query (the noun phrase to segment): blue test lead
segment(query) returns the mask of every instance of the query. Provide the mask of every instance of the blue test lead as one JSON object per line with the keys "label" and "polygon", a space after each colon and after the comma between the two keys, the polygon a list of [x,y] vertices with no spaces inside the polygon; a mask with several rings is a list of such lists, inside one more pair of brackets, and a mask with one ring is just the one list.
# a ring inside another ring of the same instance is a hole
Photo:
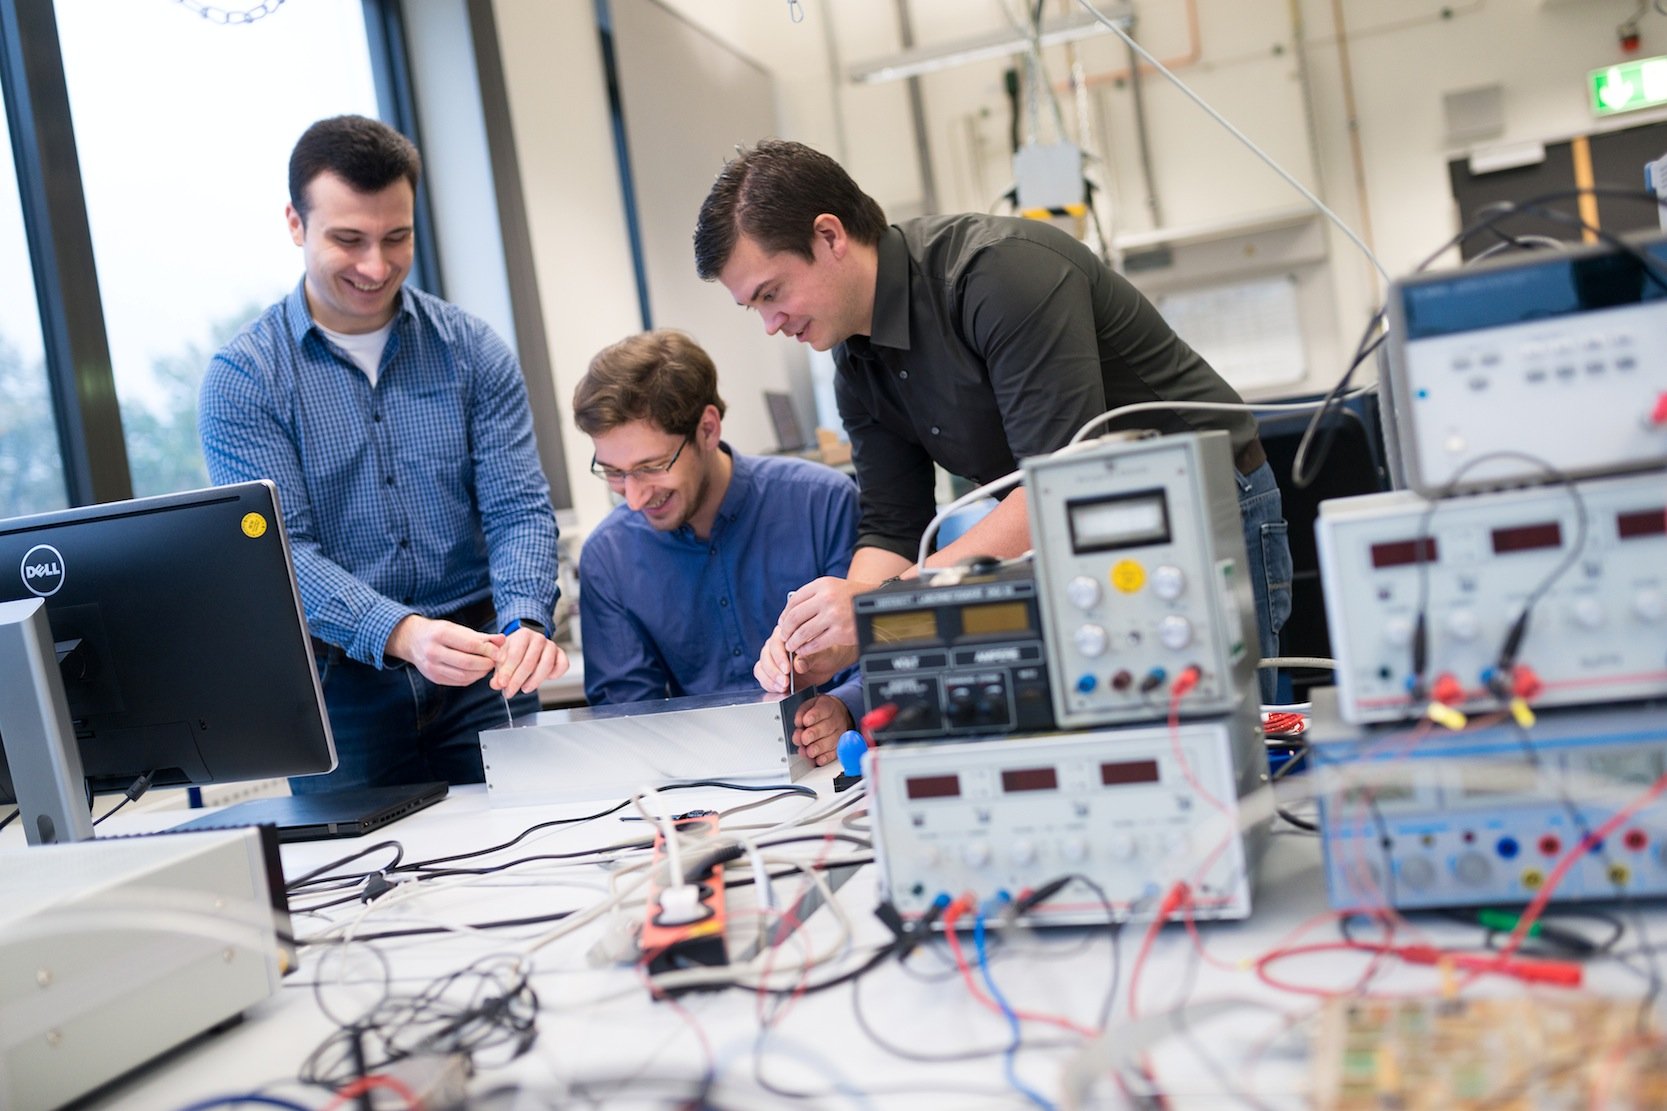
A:
{"label": "blue test lead", "polygon": [[845,774],[855,778],[861,778],[861,760],[868,747],[866,739],[855,729],[844,731],[837,744],[836,753]]}
{"label": "blue test lead", "polygon": [[862,779],[861,760],[869,746],[865,737],[855,729],[844,731],[837,743],[836,752],[842,771],[835,779],[835,790],[841,792]]}

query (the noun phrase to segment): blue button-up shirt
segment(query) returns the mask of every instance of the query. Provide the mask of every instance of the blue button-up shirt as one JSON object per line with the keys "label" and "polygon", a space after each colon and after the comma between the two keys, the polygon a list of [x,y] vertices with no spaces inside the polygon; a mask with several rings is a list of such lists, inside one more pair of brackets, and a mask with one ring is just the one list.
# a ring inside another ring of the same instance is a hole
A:
{"label": "blue button-up shirt", "polygon": [[265,478],[276,483],[310,631],[360,661],[382,667],[384,646],[395,624],[412,613],[436,617],[491,596],[502,623],[519,618],[549,623],[557,594],[557,529],[536,448],[524,382],[512,351],[483,321],[431,295],[405,287],[373,388],[351,359],[315,326],[301,285],[242,331],[212,359],[201,388],[198,424],[210,477],[217,484]]}
{"label": "blue button-up shirt", "polygon": [[[654,529],[641,514],[619,504],[586,539],[579,563],[579,601],[587,699],[594,705],[758,688],[752,669],[786,602],[788,593],[821,576],[845,576],[856,537],[858,506],[856,489],[850,478],[825,466],[797,459],[743,456],[722,445],[734,457],[732,475],[709,538],[701,540],[687,524],[668,533]],[[858,720],[863,712],[860,679],[853,669],[836,677],[834,693]]]}

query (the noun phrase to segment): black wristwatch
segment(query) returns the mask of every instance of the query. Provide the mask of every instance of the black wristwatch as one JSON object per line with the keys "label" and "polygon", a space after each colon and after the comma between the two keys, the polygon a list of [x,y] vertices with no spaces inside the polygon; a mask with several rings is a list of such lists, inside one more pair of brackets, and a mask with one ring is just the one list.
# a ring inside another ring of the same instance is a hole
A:
{"label": "black wristwatch", "polygon": [[515,619],[504,627],[503,632],[506,636],[522,628],[528,628],[542,635],[547,635],[547,630],[541,622],[533,619]]}

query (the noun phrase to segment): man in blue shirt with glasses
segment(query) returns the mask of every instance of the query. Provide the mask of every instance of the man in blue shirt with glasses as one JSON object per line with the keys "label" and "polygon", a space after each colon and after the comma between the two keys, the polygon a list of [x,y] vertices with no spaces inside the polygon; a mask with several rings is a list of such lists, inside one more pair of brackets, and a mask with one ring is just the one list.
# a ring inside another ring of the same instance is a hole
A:
{"label": "man in blue shirt with glasses", "polygon": [[566,655],[546,634],[557,595],[557,529],[536,449],[524,381],[513,353],[481,320],[404,283],[413,260],[414,202],[421,157],[407,138],[375,120],[344,115],[313,124],[296,144],[290,159],[288,228],[304,259],[304,280],[216,354],[201,385],[199,429],[210,476],[217,484],[268,478],[277,485],[340,765],[331,775],[293,779],[295,793],[442,779],[464,784],[484,778],[477,733],[538,709],[537,686],[567,669]]}
{"label": "man in blue shirt with glasses", "polygon": [[[820,576],[845,574],[856,538],[858,503],[853,481],[836,471],[806,460],[742,455],[721,440],[722,401],[711,357],[686,334],[664,328],[632,336],[598,353],[574,392],[574,421],[594,443],[593,472],[624,500],[586,538],[579,564],[579,597],[587,699],[594,705],[757,688],[753,666],[790,591]],[[838,738],[862,712],[860,682],[854,669],[832,679],[833,690],[808,701],[797,712],[793,741],[820,764],[832,761]]]}

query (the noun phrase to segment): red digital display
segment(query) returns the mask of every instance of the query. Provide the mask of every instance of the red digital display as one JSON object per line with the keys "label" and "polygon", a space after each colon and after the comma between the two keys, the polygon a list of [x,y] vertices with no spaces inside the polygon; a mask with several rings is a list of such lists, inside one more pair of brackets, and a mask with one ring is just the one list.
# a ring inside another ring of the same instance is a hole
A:
{"label": "red digital display", "polygon": [[955,798],[960,796],[960,784],[958,775],[947,775],[909,778],[905,780],[905,789],[908,799]]}
{"label": "red digital display", "polygon": [[1159,768],[1156,760],[1141,760],[1116,763],[1101,763],[1100,768],[1102,784],[1108,786],[1159,782]]}
{"label": "red digital display", "polygon": [[1373,545],[1370,551],[1372,567],[1379,569],[1417,563],[1435,563],[1438,558],[1437,544],[1433,536],[1412,540],[1387,542]]}
{"label": "red digital display", "polygon": [[1561,547],[1562,543],[1561,525],[1556,522],[1545,523],[1492,530],[1493,553],[1500,554]]}
{"label": "red digital display", "polygon": [[1003,792],[1019,792],[1045,790],[1056,790],[1058,786],[1058,777],[1056,768],[1017,769],[1003,770],[1001,777]]}
{"label": "red digital display", "polygon": [[1649,510],[1619,514],[1617,519],[1618,538],[1625,539],[1662,535],[1667,534],[1667,509],[1657,508]]}

